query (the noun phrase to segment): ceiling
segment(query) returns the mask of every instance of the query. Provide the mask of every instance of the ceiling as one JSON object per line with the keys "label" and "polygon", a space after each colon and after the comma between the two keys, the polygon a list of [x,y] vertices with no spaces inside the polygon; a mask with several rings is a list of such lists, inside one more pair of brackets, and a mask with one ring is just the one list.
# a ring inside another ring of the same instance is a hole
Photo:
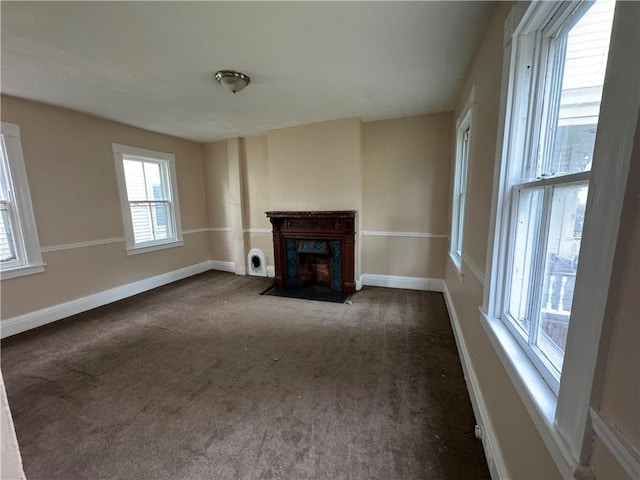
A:
{"label": "ceiling", "polygon": [[[338,118],[358,117],[368,120],[414,115],[451,109],[496,3],[490,2],[66,2],[1,2],[1,93],[81,111],[131,125],[200,142],[259,134],[271,129]],[[250,75],[251,83],[244,91],[233,96],[214,81],[214,73],[219,69],[235,69]]]}

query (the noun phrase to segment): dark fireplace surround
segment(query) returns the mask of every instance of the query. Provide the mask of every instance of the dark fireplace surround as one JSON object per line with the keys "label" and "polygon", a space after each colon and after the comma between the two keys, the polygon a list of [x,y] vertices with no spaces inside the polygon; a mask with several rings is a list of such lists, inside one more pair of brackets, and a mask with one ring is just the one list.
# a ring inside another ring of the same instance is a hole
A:
{"label": "dark fireplace surround", "polygon": [[345,294],[355,293],[354,269],[354,259],[355,221],[356,211],[270,211],[265,213],[272,224],[275,268],[274,287],[298,287],[309,283],[324,286]]}

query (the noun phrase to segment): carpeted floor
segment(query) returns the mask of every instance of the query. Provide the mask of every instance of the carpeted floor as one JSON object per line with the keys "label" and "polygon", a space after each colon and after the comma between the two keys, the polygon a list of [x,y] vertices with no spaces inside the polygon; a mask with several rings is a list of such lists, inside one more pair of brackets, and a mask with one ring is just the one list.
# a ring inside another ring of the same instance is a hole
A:
{"label": "carpeted floor", "polygon": [[269,284],[267,279],[210,272],[2,341],[2,368],[28,480],[131,479],[140,480],[217,479],[350,479],[489,479],[480,442],[473,437],[474,420],[442,294],[367,287],[352,297],[353,305],[309,301],[260,295]]}

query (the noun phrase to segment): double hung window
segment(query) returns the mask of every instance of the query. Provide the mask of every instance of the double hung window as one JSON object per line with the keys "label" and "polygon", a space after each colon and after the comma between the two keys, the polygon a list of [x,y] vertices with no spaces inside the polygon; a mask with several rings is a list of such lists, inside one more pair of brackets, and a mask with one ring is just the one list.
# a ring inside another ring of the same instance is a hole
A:
{"label": "double hung window", "polygon": [[456,152],[453,191],[453,196],[451,228],[450,256],[458,271],[462,271],[465,212],[468,165],[472,123],[472,108],[474,97],[473,88],[471,93],[456,124]]}
{"label": "double hung window", "polygon": [[548,384],[557,395],[571,313],[588,189],[615,4],[612,0],[599,0],[595,2],[565,2],[543,19],[535,20],[514,39],[512,54],[513,63],[511,124],[508,132],[507,179],[504,209],[506,239],[504,251],[504,284],[500,315]]}
{"label": "double hung window", "polygon": [[20,138],[20,128],[16,125],[3,122],[0,138],[0,269],[3,279],[34,273],[42,272],[44,268],[32,206]]}
{"label": "double hung window", "polygon": [[177,195],[174,155],[146,150],[114,144],[113,148],[119,185],[123,218],[128,253],[136,253],[174,246],[181,245],[182,241]]}

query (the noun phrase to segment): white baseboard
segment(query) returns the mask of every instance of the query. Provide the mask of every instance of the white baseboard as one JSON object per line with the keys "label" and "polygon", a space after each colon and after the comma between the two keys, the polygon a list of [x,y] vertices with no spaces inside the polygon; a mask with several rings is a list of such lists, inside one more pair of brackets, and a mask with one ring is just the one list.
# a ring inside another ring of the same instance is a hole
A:
{"label": "white baseboard", "polygon": [[590,408],[590,416],[593,429],[596,435],[624,469],[630,478],[640,478],[640,453],[632,444],[617,428],[603,413],[596,409]]}
{"label": "white baseboard", "polygon": [[211,269],[216,270],[228,272],[235,273],[235,262],[231,261],[222,261],[212,260],[210,261],[211,267]]}
{"label": "white baseboard", "polygon": [[492,479],[496,480],[508,478],[506,466],[502,456],[482,393],[480,389],[477,377],[470,358],[454,306],[453,300],[444,280],[443,283],[443,291],[458,351],[477,424],[482,428],[482,441],[485,455]]}
{"label": "white baseboard", "polygon": [[39,310],[4,320],[0,324],[0,338],[4,338],[92,309],[147,291],[157,287],[213,269],[211,260],[124,285]]}
{"label": "white baseboard", "polygon": [[362,274],[360,278],[360,282],[362,286],[373,286],[393,288],[417,290],[443,292],[444,290],[444,280],[440,279],[400,276],[373,274]]}

